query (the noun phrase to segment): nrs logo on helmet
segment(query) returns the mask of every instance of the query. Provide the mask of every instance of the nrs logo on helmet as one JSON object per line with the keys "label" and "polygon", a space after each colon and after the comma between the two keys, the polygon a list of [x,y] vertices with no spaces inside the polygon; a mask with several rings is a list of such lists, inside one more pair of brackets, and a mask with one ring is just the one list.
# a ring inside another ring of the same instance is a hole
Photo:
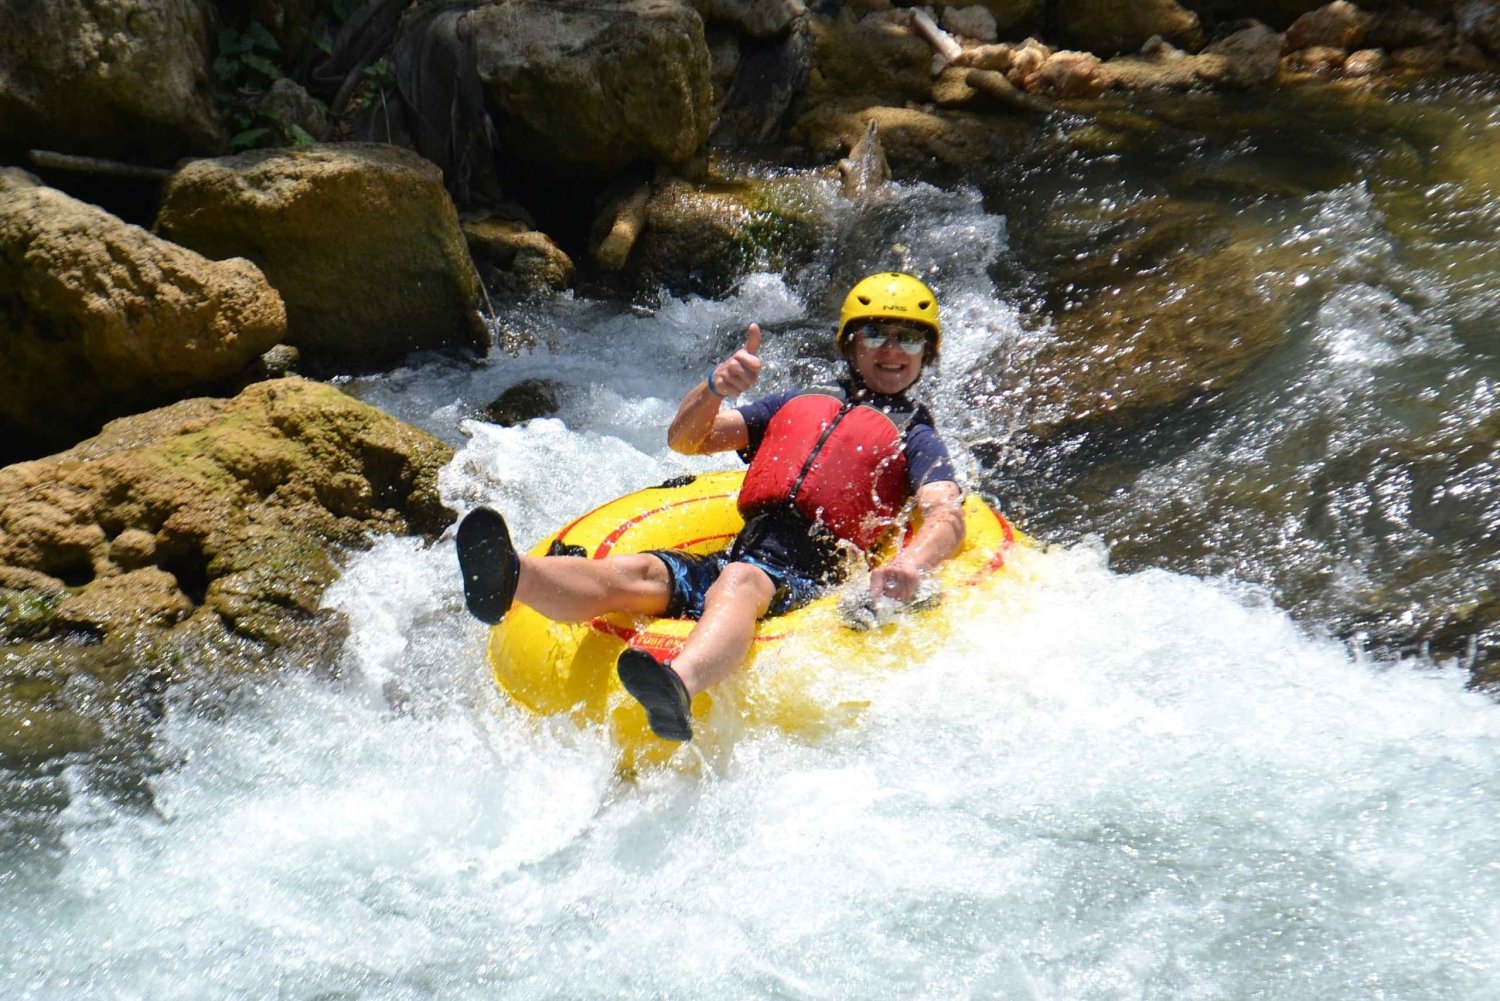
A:
{"label": "nrs logo on helmet", "polygon": [[936,297],[930,288],[912,275],[896,272],[886,272],[868,276],[856,284],[847,295],[841,309],[836,343],[841,353],[848,357],[854,332],[863,322],[898,316],[904,321],[920,323],[931,331],[930,348],[924,364],[937,360],[941,346],[941,328]]}

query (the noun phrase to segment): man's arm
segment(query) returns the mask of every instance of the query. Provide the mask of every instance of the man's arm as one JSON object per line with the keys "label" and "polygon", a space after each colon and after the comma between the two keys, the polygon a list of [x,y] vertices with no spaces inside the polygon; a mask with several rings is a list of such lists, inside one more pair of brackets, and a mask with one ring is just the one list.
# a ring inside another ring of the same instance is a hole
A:
{"label": "man's arm", "polygon": [[956,554],[961,546],[966,532],[962,494],[957,484],[949,479],[926,483],[917,491],[916,500],[922,515],[922,525],[907,545],[895,557],[871,572],[870,589],[872,594],[910,602],[916,593],[920,572],[931,569]]}
{"label": "man's arm", "polygon": [[752,388],[758,379],[762,364],[758,354],[762,331],[753,323],[748,327],[746,344],[727,359],[711,369],[707,380],[698,384],[686,394],[668,430],[668,446],[681,454],[707,454],[744,448],[750,441],[745,419],[738,411],[721,409],[725,398],[740,395]]}

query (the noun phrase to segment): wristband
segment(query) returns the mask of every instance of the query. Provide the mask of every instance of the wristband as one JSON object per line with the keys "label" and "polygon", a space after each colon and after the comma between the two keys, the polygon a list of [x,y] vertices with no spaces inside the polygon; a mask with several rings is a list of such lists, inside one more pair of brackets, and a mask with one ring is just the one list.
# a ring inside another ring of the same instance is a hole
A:
{"label": "wristband", "polygon": [[716,389],[713,382],[713,378],[716,366],[711,366],[708,371],[705,380],[711,393],[721,399],[727,398],[727,394],[721,393]]}

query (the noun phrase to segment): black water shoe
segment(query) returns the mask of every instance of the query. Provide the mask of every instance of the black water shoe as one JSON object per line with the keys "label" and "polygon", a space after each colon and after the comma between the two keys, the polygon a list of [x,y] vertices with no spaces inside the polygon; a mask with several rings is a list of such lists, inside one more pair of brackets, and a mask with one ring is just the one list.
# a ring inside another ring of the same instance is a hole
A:
{"label": "black water shoe", "polygon": [[516,589],[520,565],[504,519],[497,511],[480,506],[468,513],[457,528],[456,541],[467,608],[475,618],[492,625],[499,622],[511,605]]}
{"label": "black water shoe", "polygon": [[682,681],[669,664],[661,663],[644,651],[628,648],[618,658],[617,670],[622,686],[645,708],[650,729],[660,738],[675,741],[690,741],[692,737],[690,698]]}

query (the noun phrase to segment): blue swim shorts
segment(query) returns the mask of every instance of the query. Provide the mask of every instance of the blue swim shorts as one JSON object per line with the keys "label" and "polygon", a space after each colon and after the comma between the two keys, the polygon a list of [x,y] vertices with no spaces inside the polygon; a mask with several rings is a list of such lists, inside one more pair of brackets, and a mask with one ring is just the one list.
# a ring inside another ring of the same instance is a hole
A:
{"label": "blue swim shorts", "polygon": [[[671,578],[671,597],[664,617],[698,619],[703,613],[706,593],[731,561],[731,551],[727,549],[716,553],[696,554],[673,550],[649,550],[649,554],[657,557],[665,564]],[[814,600],[828,587],[827,581],[776,566],[748,554],[733,560],[755,566],[769,576],[775,589],[766,617],[785,614]]]}

